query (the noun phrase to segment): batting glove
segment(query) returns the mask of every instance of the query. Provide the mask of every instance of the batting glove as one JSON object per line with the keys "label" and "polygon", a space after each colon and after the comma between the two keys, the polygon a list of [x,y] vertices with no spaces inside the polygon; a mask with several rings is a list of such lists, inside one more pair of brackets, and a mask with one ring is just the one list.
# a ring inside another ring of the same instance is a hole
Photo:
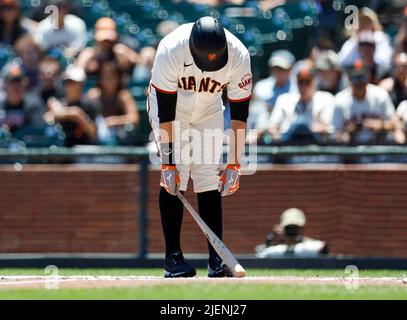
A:
{"label": "batting glove", "polygon": [[228,164],[225,170],[221,176],[219,183],[218,190],[220,192],[222,197],[230,195],[236,192],[239,188],[240,169],[240,165],[232,164]]}
{"label": "batting glove", "polygon": [[175,165],[166,165],[162,165],[160,186],[165,188],[168,193],[176,197],[176,193],[179,187],[180,181],[178,170],[177,170]]}

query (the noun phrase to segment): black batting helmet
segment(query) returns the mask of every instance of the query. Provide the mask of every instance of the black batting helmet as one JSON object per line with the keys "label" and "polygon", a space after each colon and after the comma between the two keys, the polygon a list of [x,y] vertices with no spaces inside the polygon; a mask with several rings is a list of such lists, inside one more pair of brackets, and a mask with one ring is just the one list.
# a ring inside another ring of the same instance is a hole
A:
{"label": "black batting helmet", "polygon": [[227,64],[228,58],[228,51],[225,30],[219,21],[212,17],[203,17],[196,21],[192,29],[189,41],[189,45],[192,56],[197,67],[203,71],[216,71],[222,68]]}

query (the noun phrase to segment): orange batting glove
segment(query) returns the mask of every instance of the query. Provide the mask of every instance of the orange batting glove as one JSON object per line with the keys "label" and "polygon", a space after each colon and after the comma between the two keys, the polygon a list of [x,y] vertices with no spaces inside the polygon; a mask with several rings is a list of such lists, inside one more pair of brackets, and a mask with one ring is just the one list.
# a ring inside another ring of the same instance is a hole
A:
{"label": "orange batting glove", "polygon": [[175,165],[167,165],[163,164],[162,166],[160,186],[164,187],[168,193],[174,196],[175,196],[180,184],[180,179],[178,171]]}
{"label": "orange batting glove", "polygon": [[222,174],[219,181],[218,191],[220,192],[222,197],[230,195],[236,192],[239,188],[240,184],[239,179],[240,181],[240,165],[238,164],[228,164],[225,170]]}

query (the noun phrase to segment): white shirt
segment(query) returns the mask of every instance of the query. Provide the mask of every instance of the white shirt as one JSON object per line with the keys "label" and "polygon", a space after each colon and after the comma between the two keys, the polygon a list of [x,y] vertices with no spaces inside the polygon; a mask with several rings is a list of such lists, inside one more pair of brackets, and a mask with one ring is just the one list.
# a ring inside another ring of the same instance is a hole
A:
{"label": "white shirt", "polygon": [[[367,88],[367,92],[364,100],[360,101],[355,98],[350,87],[338,93],[335,98],[335,110],[334,110],[332,122],[336,130],[343,130],[350,122],[361,122],[366,119],[379,119],[384,121],[389,120],[395,115],[395,108],[387,91],[382,88],[372,84],[369,84]],[[356,139],[360,143],[369,142],[376,134],[370,130],[363,130]]]}
{"label": "white shirt", "polygon": [[[374,59],[375,63],[381,66],[386,70],[390,68],[393,54],[390,37],[382,31],[374,31],[374,36],[376,47],[374,55]],[[361,58],[359,50],[359,45],[357,37],[351,37],[345,42],[340,51],[338,55],[339,64],[344,67],[348,66],[353,65],[354,61]]]}
{"label": "white shirt", "polygon": [[404,122],[407,127],[407,100],[405,100],[399,105],[396,112],[397,116],[399,116]]}
{"label": "white shirt", "polygon": [[155,89],[150,92],[152,99],[156,99],[155,90],[168,93],[177,93],[176,115],[178,120],[194,123],[198,123],[216,117],[222,116],[223,111],[222,94],[223,88],[227,88],[229,100],[233,102],[249,99],[252,91],[252,76],[250,64],[250,55],[244,45],[233,35],[225,29],[228,51],[228,63],[221,69],[214,72],[202,72],[195,64],[189,48],[189,39],[193,23],[182,25],[162,39],[157,50],[152,72],[151,86]]}
{"label": "white shirt", "polygon": [[40,22],[34,36],[36,40],[45,51],[51,48],[70,48],[75,53],[77,53],[85,47],[87,40],[87,35],[86,26],[83,20],[76,16],[71,14],[69,14],[64,17],[64,24],[63,28],[55,29],[52,23],[51,15]]}
{"label": "white shirt", "polygon": [[334,98],[329,92],[317,91],[310,102],[303,106],[300,103],[300,95],[297,93],[289,93],[281,95],[277,100],[274,110],[272,111],[269,123],[269,127],[278,127],[280,132],[282,134],[287,132],[300,115],[304,118],[310,127],[315,121],[318,121],[329,125],[332,114],[334,102]]}
{"label": "white shirt", "polygon": [[268,121],[273,107],[274,107],[275,103],[280,95],[291,92],[297,92],[297,86],[295,82],[290,79],[285,86],[281,87],[276,87],[276,80],[271,76],[257,82],[253,90],[253,99],[251,104],[248,122],[248,127],[251,129],[267,129],[268,125]]}

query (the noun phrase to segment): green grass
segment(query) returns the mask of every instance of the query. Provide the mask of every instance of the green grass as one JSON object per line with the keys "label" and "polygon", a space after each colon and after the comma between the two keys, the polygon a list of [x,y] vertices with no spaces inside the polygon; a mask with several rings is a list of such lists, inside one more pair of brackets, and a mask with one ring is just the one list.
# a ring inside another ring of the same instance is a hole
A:
{"label": "green grass", "polygon": [[[211,300],[226,299],[239,299],[243,300],[254,299],[378,299],[407,299],[407,287],[375,286],[361,286],[357,291],[351,291],[340,285],[304,285],[300,283],[296,285],[290,284],[252,284],[248,285],[234,284],[203,284],[175,285],[159,285],[151,286],[147,285],[133,288],[71,289],[48,290],[44,289],[18,289],[0,290],[0,299],[207,299]],[[59,275],[98,275],[121,276],[162,276],[162,269],[60,269]],[[247,271],[249,276],[294,276],[309,277],[313,276],[328,277],[347,277],[343,270],[262,270],[252,269]],[[360,271],[360,277],[392,277],[403,278],[407,276],[407,271],[389,271],[385,270],[375,271]],[[45,275],[44,269],[0,269],[0,275]],[[199,276],[205,276],[205,270],[198,270]]]}

